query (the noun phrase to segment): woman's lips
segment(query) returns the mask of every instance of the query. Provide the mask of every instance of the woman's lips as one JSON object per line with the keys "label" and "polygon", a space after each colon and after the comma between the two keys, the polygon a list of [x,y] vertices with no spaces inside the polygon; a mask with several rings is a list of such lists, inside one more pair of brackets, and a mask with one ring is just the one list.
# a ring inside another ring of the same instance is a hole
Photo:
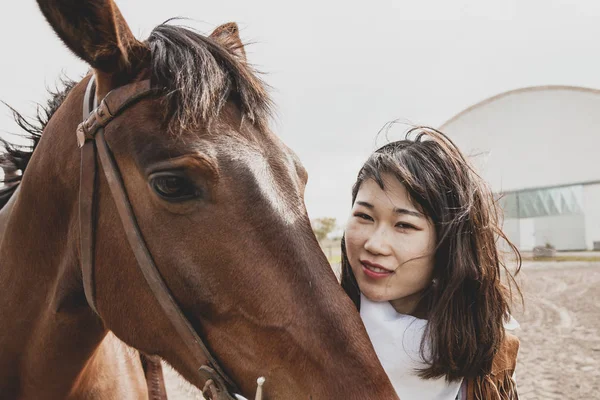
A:
{"label": "woman's lips", "polygon": [[378,264],[370,262],[366,260],[360,260],[364,273],[368,276],[376,279],[388,277],[395,272],[390,270]]}

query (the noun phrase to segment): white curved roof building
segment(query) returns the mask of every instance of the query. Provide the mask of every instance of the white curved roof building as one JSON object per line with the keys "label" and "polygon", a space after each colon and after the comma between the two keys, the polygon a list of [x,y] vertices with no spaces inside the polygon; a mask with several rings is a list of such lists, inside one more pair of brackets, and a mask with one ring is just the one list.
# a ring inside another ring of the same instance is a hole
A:
{"label": "white curved roof building", "polygon": [[551,244],[560,250],[592,249],[595,241],[600,243],[600,90],[567,86],[543,86],[519,89],[499,94],[476,104],[461,112],[441,126],[441,130],[449,135],[470,158],[495,192],[505,194],[502,203],[505,213],[505,230],[509,236],[521,249],[528,250],[536,246]]}

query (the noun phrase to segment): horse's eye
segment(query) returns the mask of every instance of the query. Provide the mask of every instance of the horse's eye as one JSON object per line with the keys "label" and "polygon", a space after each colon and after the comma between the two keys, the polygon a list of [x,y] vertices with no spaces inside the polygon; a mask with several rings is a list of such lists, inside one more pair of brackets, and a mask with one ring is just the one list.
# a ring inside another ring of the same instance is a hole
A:
{"label": "horse's eye", "polygon": [[170,173],[158,173],[160,174],[155,174],[151,177],[150,182],[151,186],[156,193],[162,198],[169,201],[182,201],[191,199],[199,196],[199,191],[189,179],[184,174]]}

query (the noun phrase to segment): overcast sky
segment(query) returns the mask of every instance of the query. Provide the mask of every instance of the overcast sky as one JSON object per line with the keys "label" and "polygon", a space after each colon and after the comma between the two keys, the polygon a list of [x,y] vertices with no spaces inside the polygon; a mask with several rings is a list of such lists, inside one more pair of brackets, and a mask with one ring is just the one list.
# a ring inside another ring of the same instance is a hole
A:
{"label": "overcast sky", "polygon": [[[277,116],[273,123],[274,130],[298,153],[310,175],[306,203],[311,217],[332,216],[344,223],[350,206],[350,189],[360,165],[384,138],[375,141],[382,124],[395,118],[437,127],[465,108],[495,94],[525,86],[557,84],[600,88],[600,1],[514,0],[313,1],[233,0],[214,2],[194,0],[116,0],[137,38],[145,39],[153,27],[168,18],[179,16],[196,20],[187,23],[208,34],[221,23],[235,21],[240,25],[242,40],[254,43],[246,48],[250,62],[266,73],[264,79],[273,87],[272,94],[277,106]],[[82,76],[88,67],[70,53],[53,34],[33,0],[4,2],[0,6],[0,37],[2,41],[0,64],[0,99],[32,116],[35,102],[46,102],[45,87],[53,87],[62,72],[74,79]],[[0,132],[18,132],[7,110],[0,111]],[[392,132],[392,139],[401,137],[402,127]]]}

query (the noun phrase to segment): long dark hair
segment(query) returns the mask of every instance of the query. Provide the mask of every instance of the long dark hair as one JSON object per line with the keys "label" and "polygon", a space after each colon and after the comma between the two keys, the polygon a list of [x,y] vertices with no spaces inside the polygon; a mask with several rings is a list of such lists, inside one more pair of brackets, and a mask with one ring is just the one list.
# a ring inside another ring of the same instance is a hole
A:
{"label": "long dark hair", "polygon": [[[383,174],[392,174],[405,186],[415,204],[430,218],[436,228],[437,242],[433,275],[435,283],[424,292],[423,299],[428,321],[420,352],[429,366],[418,373],[424,379],[445,377],[449,380],[472,378],[490,373],[493,359],[504,337],[504,322],[509,315],[513,287],[522,295],[514,278],[520,269],[521,261],[519,252],[502,231],[500,213],[492,193],[481,177],[475,172],[457,147],[446,135],[432,128],[416,127],[409,130],[405,139],[387,144],[373,153],[362,167],[352,190],[352,204],[363,182],[371,178],[384,190]],[[342,286],[360,310],[360,291],[349,263],[343,237],[342,242]],[[513,275],[505,266],[498,247],[499,240],[504,241],[516,257],[517,266]],[[507,273],[508,287],[501,282],[502,269]]]}

